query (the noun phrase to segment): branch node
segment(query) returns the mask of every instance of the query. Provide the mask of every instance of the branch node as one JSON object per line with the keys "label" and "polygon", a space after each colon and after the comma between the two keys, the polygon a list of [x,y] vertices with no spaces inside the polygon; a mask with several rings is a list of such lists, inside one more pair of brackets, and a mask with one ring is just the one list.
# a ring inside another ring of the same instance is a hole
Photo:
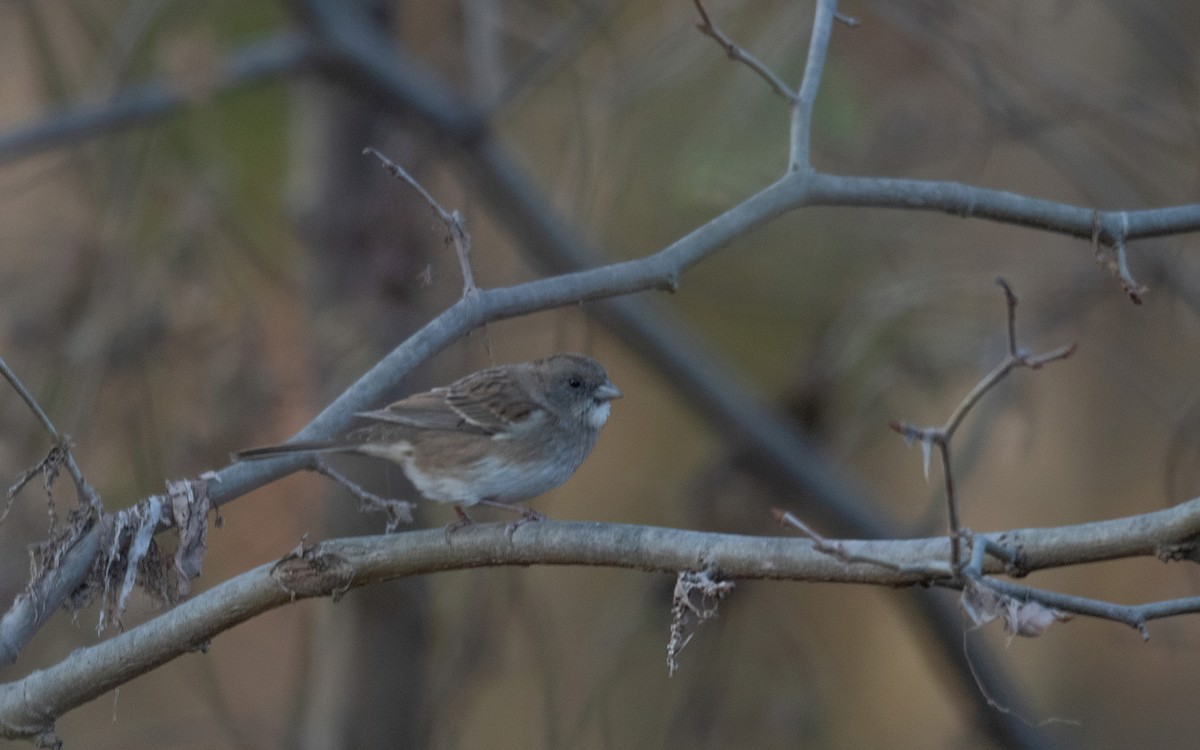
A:
{"label": "branch node", "polygon": [[336,554],[323,551],[321,545],[307,545],[308,534],[306,532],[297,546],[277,561],[270,570],[269,574],[290,596],[293,602],[300,598],[319,596],[330,594],[336,603],[353,585],[355,571],[353,564],[346,558]]}
{"label": "branch node", "polygon": [[[1096,258],[1120,284],[1124,292],[1135,305],[1143,304],[1142,296],[1149,291],[1148,287],[1140,284],[1133,277],[1128,264],[1126,245],[1129,232],[1129,214],[1123,210],[1114,214],[1119,225],[1115,230],[1105,230],[1101,212],[1096,209],[1093,213],[1091,242],[1093,253]],[[1112,257],[1106,257],[1102,250],[1102,243],[1107,237],[1112,248]]]}

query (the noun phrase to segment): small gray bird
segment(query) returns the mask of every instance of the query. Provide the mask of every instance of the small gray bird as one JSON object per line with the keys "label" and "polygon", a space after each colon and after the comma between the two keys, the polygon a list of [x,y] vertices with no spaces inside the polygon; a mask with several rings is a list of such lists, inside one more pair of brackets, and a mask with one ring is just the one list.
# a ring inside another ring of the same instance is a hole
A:
{"label": "small gray bird", "polygon": [[581,354],[564,353],[531,362],[498,366],[472,373],[447,386],[407,397],[379,410],[358,414],[372,423],[328,441],[291,443],[251,449],[234,455],[238,460],[261,459],[294,452],[351,452],[388,459],[400,465],[411,482],[425,499],[454,504],[462,525],[471,521],[463,508],[481,504],[516,509],[524,515],[518,523],[542,517],[519,503],[555,488],[572,476],[593,448],[610,411],[610,402],[622,396],[597,360]]}

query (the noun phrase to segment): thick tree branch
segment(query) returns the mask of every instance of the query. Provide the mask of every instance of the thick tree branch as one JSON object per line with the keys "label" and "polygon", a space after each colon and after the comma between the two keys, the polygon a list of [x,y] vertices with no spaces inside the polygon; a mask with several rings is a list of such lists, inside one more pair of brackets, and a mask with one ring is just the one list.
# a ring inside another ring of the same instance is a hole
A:
{"label": "thick tree branch", "polygon": [[[95,646],[79,649],[58,664],[0,687],[0,737],[51,737],[54,721],[67,711],[181,655],[201,647],[218,634],[265,611],[301,598],[340,595],[349,589],[399,577],[476,567],[532,564],[604,566],[668,573],[708,567],[723,579],[760,579],[869,584],[890,586],[924,584],[962,586],[946,562],[950,541],[944,537],[910,540],[865,540],[840,542],[856,561],[844,561],[816,548],[810,539],[741,536],[629,525],[547,521],[523,526],[509,539],[502,524],[477,524],[457,531],[448,545],[441,529],[328,541],[294,552],[273,565],[263,565],[220,584],[156,618]],[[1196,540],[1200,535],[1200,502],[1199,498],[1175,507],[1134,517],[1051,529],[1025,529],[987,536],[1020,547],[1023,571],[1140,555],[1196,559]],[[1198,611],[1199,600],[1146,608],[1152,617]],[[982,563],[984,573],[1003,573],[1007,564],[990,558]]]}

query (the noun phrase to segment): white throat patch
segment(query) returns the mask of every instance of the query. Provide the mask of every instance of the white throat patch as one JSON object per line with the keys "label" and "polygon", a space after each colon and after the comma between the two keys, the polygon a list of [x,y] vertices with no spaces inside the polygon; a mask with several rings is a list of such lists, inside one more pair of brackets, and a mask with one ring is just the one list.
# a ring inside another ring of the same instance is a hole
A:
{"label": "white throat patch", "polygon": [[607,400],[591,409],[588,419],[592,427],[598,430],[605,424],[609,416],[611,404]]}

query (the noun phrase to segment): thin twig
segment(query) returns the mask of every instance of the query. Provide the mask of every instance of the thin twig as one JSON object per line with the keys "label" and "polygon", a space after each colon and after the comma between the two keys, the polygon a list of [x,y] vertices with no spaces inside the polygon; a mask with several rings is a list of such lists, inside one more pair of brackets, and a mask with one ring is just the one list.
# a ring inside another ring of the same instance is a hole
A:
{"label": "thin twig", "polygon": [[8,365],[4,359],[0,356],[0,372],[22,399],[34,414],[55,443],[61,443],[62,439],[59,433],[40,405]]}
{"label": "thin twig", "polygon": [[936,560],[932,565],[906,565],[879,557],[861,554],[851,551],[851,543],[844,540],[831,539],[822,535],[791,512],[778,508],[772,508],[772,513],[780,523],[799,530],[813,541],[813,549],[836,558],[846,564],[864,563],[892,570],[902,575],[920,574],[933,577],[953,575],[950,569],[937,570]]}
{"label": "thin twig", "polygon": [[312,469],[318,473],[332,480],[350,492],[360,502],[360,510],[364,512],[381,512],[387,514],[386,530],[388,534],[396,531],[400,523],[413,523],[413,512],[416,506],[413,502],[391,498],[386,498],[369,491],[331,467],[320,458],[313,458]]}
{"label": "thin twig", "polygon": [[1007,318],[1008,348],[1010,356],[1015,358],[1018,354],[1018,347],[1016,331],[1016,308],[1018,303],[1018,299],[1009,284],[1005,279],[998,277],[995,282],[1002,288],[1006,299]]}
{"label": "thin twig", "polygon": [[0,356],[0,372],[27,405],[49,435],[54,444],[63,452],[65,458],[64,463],[77,489],[80,502],[98,513],[102,506],[98,495],[84,477],[70,450],[69,440],[58,431],[37,401],[7,364]]}
{"label": "thin twig", "polygon": [[941,427],[919,427],[903,422],[892,422],[889,426],[910,442],[921,442],[928,467],[928,452],[936,445],[942,458],[952,545],[952,563],[957,570],[962,566],[959,520],[955,490],[950,463],[949,444],[958,428],[968,413],[990,389],[1016,368],[1038,369],[1049,362],[1067,358],[1075,351],[1076,345],[1072,343],[1039,355],[1033,355],[1020,348],[1016,333],[1015,314],[1018,300],[1007,281],[998,277],[997,282],[1005,292],[1008,354],[996,367],[979,381],[963,399]]}
{"label": "thin twig", "polygon": [[798,102],[797,94],[778,76],[757,58],[735,42],[716,26],[712,22],[700,0],[693,0],[702,21],[696,25],[701,32],[718,43],[730,59],[744,64],[765,80],[774,91],[795,107]]}
{"label": "thin twig", "polygon": [[794,91],[772,70],[715,26],[700,0],[693,0],[701,19],[697,26],[700,31],[717,42],[729,58],[744,64],[766,81],[771,88],[789,103],[791,110],[790,154],[788,164],[788,172],[807,171],[811,169],[810,150],[812,115],[831,36],[833,20],[838,20],[851,27],[859,25],[856,20],[836,13],[836,0],[818,0],[803,79],[798,89]]}
{"label": "thin twig", "polygon": [[944,434],[936,441],[942,460],[943,477],[947,502],[949,529],[951,544],[951,563],[957,569],[962,558],[961,551],[961,544],[962,530],[960,524],[955,486],[951,467],[949,437]]}
{"label": "thin twig", "polygon": [[468,297],[477,294],[479,290],[475,282],[469,256],[471,245],[470,235],[466,230],[462,216],[457,210],[448,213],[423,186],[400,166],[372,147],[366,147],[362,153],[375,156],[391,174],[403,180],[422,197],[446,228],[448,242],[453,244],[460,264],[464,285],[463,296]]}
{"label": "thin twig", "polygon": [[981,575],[964,567],[964,573],[968,578],[1005,596],[1020,602],[1035,601],[1045,606],[1064,611],[1121,623],[1137,630],[1144,640],[1150,639],[1145,624],[1151,620],[1187,614],[1200,613],[1200,597],[1186,597],[1135,605],[1124,605],[1097,599],[1061,593],[1012,583]]}

